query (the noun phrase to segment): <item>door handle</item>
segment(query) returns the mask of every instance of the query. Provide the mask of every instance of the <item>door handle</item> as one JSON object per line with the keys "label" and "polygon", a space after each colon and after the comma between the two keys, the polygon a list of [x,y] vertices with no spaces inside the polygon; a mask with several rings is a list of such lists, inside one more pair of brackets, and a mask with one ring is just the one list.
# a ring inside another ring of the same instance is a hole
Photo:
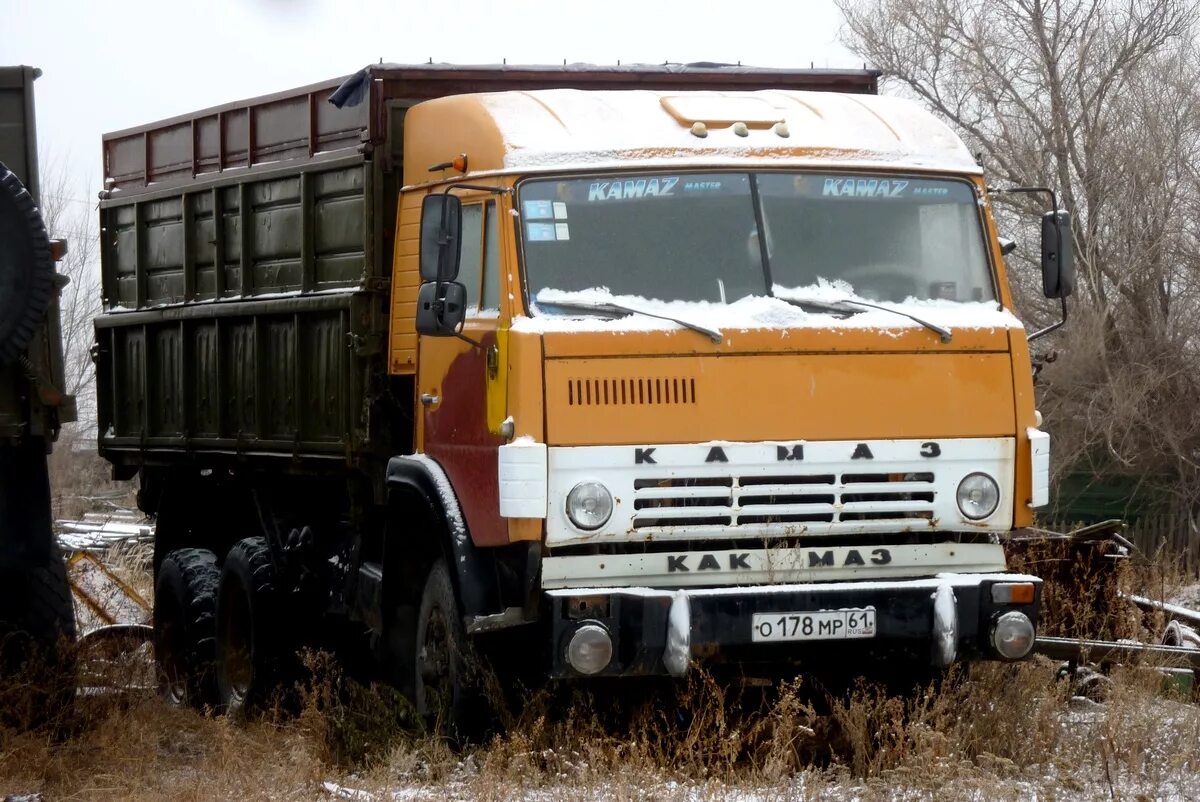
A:
{"label": "door handle", "polygon": [[441,397],[437,395],[429,393],[424,393],[420,396],[420,400],[423,405],[430,406],[438,405],[441,401]]}

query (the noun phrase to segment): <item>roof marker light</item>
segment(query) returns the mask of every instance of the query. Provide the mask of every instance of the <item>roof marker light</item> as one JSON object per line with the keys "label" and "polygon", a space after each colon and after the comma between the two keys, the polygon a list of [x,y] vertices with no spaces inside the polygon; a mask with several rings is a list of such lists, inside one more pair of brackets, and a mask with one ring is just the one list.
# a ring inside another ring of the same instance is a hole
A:
{"label": "roof marker light", "polygon": [[774,132],[781,138],[786,138],[790,137],[790,131],[785,121],[778,121],[773,127]]}
{"label": "roof marker light", "polygon": [[695,121],[691,127],[690,132],[695,136],[699,138],[703,138],[707,137],[708,133],[707,127],[705,123],[701,121]]}
{"label": "roof marker light", "polygon": [[734,134],[740,137],[744,137],[748,136],[749,130],[745,122],[735,122],[732,126],[732,130]]}
{"label": "roof marker light", "polygon": [[451,161],[431,165],[428,169],[429,172],[436,172],[448,169],[453,169],[463,174],[467,173],[468,157],[466,153],[462,153]]}

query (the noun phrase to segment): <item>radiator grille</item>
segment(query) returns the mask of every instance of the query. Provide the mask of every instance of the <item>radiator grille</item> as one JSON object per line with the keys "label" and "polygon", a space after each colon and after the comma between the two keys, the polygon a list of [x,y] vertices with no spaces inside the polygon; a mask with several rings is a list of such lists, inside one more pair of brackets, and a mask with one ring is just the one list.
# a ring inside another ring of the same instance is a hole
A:
{"label": "radiator grille", "polygon": [[935,494],[935,477],[932,472],[898,474],[862,473],[674,478],[646,478],[634,480],[634,529],[685,526],[719,525],[723,526],[884,521],[910,522],[915,519],[932,520]]}
{"label": "radiator grille", "polygon": [[573,378],[568,380],[568,404],[573,406],[677,405],[696,403],[696,392],[695,379],[691,377],[644,377],[640,378]]}

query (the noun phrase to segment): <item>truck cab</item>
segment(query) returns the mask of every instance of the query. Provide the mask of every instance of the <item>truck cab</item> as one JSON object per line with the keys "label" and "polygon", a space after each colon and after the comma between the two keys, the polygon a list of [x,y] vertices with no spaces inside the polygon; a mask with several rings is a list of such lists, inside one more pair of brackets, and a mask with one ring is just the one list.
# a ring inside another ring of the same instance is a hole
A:
{"label": "truck cab", "polygon": [[1031,522],[1048,495],[1048,436],[1038,429],[1026,335],[1016,315],[982,171],[954,133],[918,106],[896,98],[797,91],[711,92],[546,90],[446,97],[409,110],[391,306],[390,370],[416,374],[418,456],[393,459],[397,475],[419,459],[456,495],[459,534],[480,548],[532,541],[540,554],[538,582],[553,676],[683,674],[695,661],[808,662],[887,655],[940,666],[962,659],[1025,657],[1033,645],[1040,581],[1006,572],[1004,537]]}

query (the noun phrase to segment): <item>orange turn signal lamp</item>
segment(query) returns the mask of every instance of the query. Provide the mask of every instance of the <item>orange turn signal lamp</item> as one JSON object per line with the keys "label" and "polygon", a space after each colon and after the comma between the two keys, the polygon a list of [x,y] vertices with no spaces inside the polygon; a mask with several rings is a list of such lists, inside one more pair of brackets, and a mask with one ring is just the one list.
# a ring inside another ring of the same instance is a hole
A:
{"label": "orange turn signal lamp", "polygon": [[457,157],[450,161],[436,164],[429,167],[429,172],[435,172],[448,169],[453,169],[461,173],[466,173],[468,165],[468,157],[466,153],[462,153]]}
{"label": "orange turn signal lamp", "polygon": [[992,585],[991,592],[993,604],[1032,604],[1035,599],[1035,584],[1028,582],[1020,583],[999,583]]}

